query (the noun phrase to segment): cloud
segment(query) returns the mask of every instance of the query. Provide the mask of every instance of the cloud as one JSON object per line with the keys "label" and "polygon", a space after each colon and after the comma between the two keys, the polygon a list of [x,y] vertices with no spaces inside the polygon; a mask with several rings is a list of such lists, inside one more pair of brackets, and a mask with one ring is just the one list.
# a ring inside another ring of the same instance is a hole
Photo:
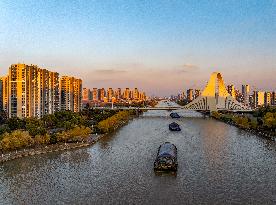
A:
{"label": "cloud", "polygon": [[191,69],[195,70],[199,69],[199,66],[193,64],[185,63],[187,64],[183,64],[182,67],[186,69]]}
{"label": "cloud", "polygon": [[199,70],[200,67],[196,65],[187,63],[186,63],[182,65],[180,65],[175,67],[175,71],[178,73],[182,73],[193,72]]}
{"label": "cloud", "polygon": [[99,70],[95,70],[94,72],[100,74],[117,74],[126,73],[127,71],[126,70],[122,70],[110,69],[97,69]]}

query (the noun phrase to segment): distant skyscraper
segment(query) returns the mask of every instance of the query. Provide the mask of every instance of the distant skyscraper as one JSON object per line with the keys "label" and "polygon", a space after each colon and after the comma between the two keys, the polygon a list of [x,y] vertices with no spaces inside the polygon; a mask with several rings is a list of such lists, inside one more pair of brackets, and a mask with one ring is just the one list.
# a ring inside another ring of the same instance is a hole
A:
{"label": "distant skyscraper", "polygon": [[107,98],[110,103],[112,100],[113,95],[114,97],[113,89],[112,88],[108,88],[107,94]]}
{"label": "distant skyscraper", "polygon": [[276,92],[272,92],[271,99],[271,103],[272,105],[276,105]]}
{"label": "distant skyscraper", "polygon": [[122,93],[121,88],[117,88],[117,90],[115,92],[115,96],[117,100],[120,100],[122,96]]}
{"label": "distant skyscraper", "polygon": [[265,93],[260,91],[254,91],[253,94],[254,107],[259,107],[264,105],[264,99]]}
{"label": "distant skyscraper", "polygon": [[133,98],[133,91],[131,89],[129,92],[129,99],[132,100]]}
{"label": "distant skyscraper", "polygon": [[271,93],[269,92],[265,92],[264,97],[264,102],[265,106],[267,106],[271,105]]}
{"label": "distant skyscraper", "polygon": [[130,92],[129,88],[126,88],[124,92],[124,98],[125,100],[129,100],[130,98]]}
{"label": "distant skyscraper", "polygon": [[133,99],[135,100],[139,100],[139,93],[138,88],[135,88],[133,92]]}
{"label": "distant skyscraper", "polygon": [[[115,103],[125,101],[130,101],[128,102],[135,101],[145,101],[147,98],[145,92],[141,92],[137,89],[139,88],[134,88],[134,90],[130,90],[129,88],[125,88],[124,92],[123,93],[121,88],[117,88],[115,91],[113,88],[109,88],[106,90],[103,88],[100,89],[94,88],[91,94],[92,96],[93,101],[95,102],[99,101],[100,102],[113,102]],[[85,88],[83,90],[83,102],[86,102],[87,100],[87,94],[88,96],[88,101],[90,101],[89,98],[89,89]]]}
{"label": "distant skyscraper", "polygon": [[89,103],[89,95],[90,89],[87,88],[83,88],[82,93],[82,101],[84,105],[87,103]]}
{"label": "distant skyscraper", "polygon": [[93,94],[92,92],[93,97],[92,97],[94,102],[98,101],[98,89],[97,88],[93,88]]}
{"label": "distant skyscraper", "polygon": [[236,94],[235,90],[234,85],[228,85],[227,88],[228,93],[234,98],[236,99]]}
{"label": "distant skyscraper", "polygon": [[103,102],[105,99],[104,99],[106,95],[105,89],[103,88],[101,88],[100,91],[99,96],[99,100]]}
{"label": "distant skyscraper", "polygon": [[248,85],[242,85],[242,92],[243,104],[248,105],[249,103],[249,98],[250,90],[250,86]]}
{"label": "distant skyscraper", "polygon": [[88,95],[88,100],[91,101],[93,100],[93,90],[92,92],[89,88]]}
{"label": "distant skyscraper", "polygon": [[192,101],[193,99],[193,89],[188,89],[187,92],[187,99],[188,101]]}
{"label": "distant skyscraper", "polygon": [[200,96],[201,95],[201,91],[198,89],[195,90],[194,99]]}

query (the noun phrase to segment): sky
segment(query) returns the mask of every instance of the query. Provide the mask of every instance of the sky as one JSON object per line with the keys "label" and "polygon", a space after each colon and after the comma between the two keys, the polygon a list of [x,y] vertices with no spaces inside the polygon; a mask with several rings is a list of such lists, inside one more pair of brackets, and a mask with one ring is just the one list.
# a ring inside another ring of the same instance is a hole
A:
{"label": "sky", "polygon": [[167,0],[160,1],[146,0],[77,0],[73,1],[53,0],[49,1],[41,0],[0,0],[0,75],[5,75],[10,65],[16,63],[35,64],[43,68],[58,72],[62,75],[72,75],[83,79],[83,86],[88,88],[99,87],[128,87],[132,88],[137,87],[151,95],[165,95],[176,94],[189,88],[204,88],[212,72],[217,71],[222,73],[226,84],[233,84],[239,89],[242,83],[251,85],[252,89],[267,90],[276,90],[276,0],[235,0],[219,1]]}

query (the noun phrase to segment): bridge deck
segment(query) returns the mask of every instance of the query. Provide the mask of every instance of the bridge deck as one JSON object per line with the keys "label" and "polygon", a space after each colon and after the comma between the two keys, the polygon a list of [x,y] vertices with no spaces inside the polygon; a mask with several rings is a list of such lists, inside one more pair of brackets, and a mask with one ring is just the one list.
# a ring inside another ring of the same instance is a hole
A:
{"label": "bridge deck", "polygon": [[[209,110],[193,109],[185,109],[184,107],[178,106],[180,107],[145,107],[141,108],[135,107],[113,107],[115,108],[108,107],[95,107],[93,108],[104,110],[111,110],[109,109],[118,110],[183,110],[192,111],[190,110],[197,111],[207,111]],[[230,110],[218,109],[218,111],[222,111],[235,112],[244,112],[244,113],[248,112],[252,112],[255,110]]]}

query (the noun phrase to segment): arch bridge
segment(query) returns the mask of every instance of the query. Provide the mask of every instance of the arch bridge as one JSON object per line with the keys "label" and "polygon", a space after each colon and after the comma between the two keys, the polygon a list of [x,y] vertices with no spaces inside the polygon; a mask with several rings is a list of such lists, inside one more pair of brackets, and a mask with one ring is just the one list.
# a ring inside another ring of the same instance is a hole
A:
{"label": "arch bridge", "polygon": [[213,72],[206,86],[201,95],[185,106],[182,108],[188,110],[209,111],[225,111],[244,112],[248,112],[253,111],[248,107],[239,102],[230,95],[226,89],[221,73],[217,72]]}

